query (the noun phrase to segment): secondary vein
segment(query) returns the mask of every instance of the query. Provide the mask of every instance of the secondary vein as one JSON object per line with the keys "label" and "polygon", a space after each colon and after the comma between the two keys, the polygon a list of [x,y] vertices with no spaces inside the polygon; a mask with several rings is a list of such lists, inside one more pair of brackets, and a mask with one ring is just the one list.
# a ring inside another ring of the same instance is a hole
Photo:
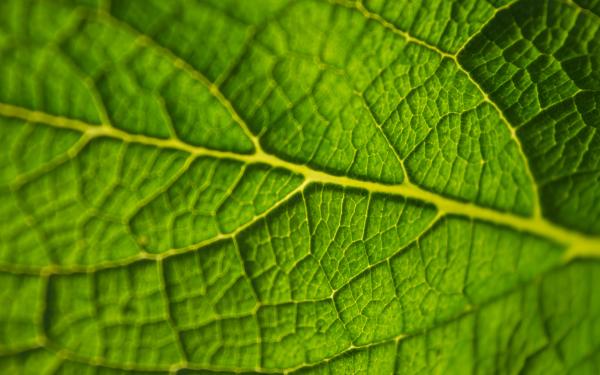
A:
{"label": "secondary vein", "polygon": [[[534,217],[541,217],[541,211],[539,195],[533,174],[527,158],[523,150],[523,147],[516,133],[516,128],[512,126],[502,111],[483,89],[478,82],[474,80],[469,71],[466,70],[458,60],[458,53],[454,54],[445,51],[427,42],[412,35],[408,32],[400,29],[379,14],[370,11],[360,2],[349,4],[339,0],[329,0],[334,4],[358,11],[366,18],[374,21],[380,24],[381,26],[395,34],[400,36],[408,42],[416,44],[434,52],[445,58],[452,60],[458,68],[476,88],[482,96],[484,101],[491,105],[507,128],[520,153],[524,160],[526,172],[531,182],[534,197],[533,201]],[[508,7],[504,6],[497,9],[496,13]]]}
{"label": "secondary vein", "polygon": [[431,203],[444,215],[460,215],[524,231],[552,240],[565,246],[567,250],[565,256],[567,260],[576,257],[600,257],[600,236],[592,236],[559,226],[540,216],[526,217],[507,212],[503,212],[450,198],[432,192],[406,181],[401,184],[389,185],[373,181],[366,181],[344,176],[336,175],[315,169],[308,165],[295,164],[259,149],[255,154],[240,154],[233,152],[216,150],[188,144],[178,139],[163,139],[142,135],[129,133],[107,125],[94,125],[77,120],[53,115],[8,104],[0,103],[0,115],[55,127],[77,131],[90,138],[107,137],[117,139],[125,142],[143,144],[159,148],[179,150],[195,156],[203,156],[241,161],[248,164],[257,163],[267,164],[273,167],[283,168],[301,175],[305,178],[304,187],[311,183],[329,184],[365,190],[375,193],[396,195]]}

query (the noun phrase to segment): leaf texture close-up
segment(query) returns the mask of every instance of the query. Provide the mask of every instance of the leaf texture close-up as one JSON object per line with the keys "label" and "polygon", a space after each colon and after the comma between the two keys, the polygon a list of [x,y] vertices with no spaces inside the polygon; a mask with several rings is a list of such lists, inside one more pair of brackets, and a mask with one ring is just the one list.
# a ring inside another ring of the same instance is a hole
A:
{"label": "leaf texture close-up", "polygon": [[0,374],[175,374],[246,373],[359,374],[600,374],[600,0],[1,0],[0,7]]}

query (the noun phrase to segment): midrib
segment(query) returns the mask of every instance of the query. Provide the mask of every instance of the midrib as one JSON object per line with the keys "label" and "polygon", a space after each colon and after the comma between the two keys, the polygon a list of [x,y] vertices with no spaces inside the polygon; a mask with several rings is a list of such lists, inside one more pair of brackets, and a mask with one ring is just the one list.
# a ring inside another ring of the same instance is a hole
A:
{"label": "midrib", "polygon": [[600,257],[600,237],[588,235],[559,226],[539,216],[531,217],[524,217],[445,197],[429,191],[407,182],[400,184],[392,185],[335,175],[306,166],[292,163],[258,149],[254,154],[240,154],[232,152],[214,150],[188,144],[177,139],[162,139],[141,135],[131,134],[108,125],[94,125],[77,120],[53,115],[8,104],[0,103],[0,116],[17,118],[30,122],[39,123],[58,128],[68,129],[80,132],[91,138],[100,137],[110,137],[126,142],[149,145],[159,148],[179,150],[195,156],[207,156],[215,158],[236,160],[246,163],[262,163],[275,167],[280,167],[304,176],[306,185],[310,183],[321,183],[366,190],[370,192],[397,195],[418,200],[432,204],[444,215],[461,215],[531,233],[563,244],[567,250],[565,254],[567,260],[576,257]]}

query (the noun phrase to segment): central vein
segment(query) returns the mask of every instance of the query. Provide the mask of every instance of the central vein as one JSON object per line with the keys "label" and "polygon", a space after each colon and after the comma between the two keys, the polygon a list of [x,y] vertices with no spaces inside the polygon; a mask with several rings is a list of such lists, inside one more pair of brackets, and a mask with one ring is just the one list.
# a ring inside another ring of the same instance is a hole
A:
{"label": "central vein", "polygon": [[389,185],[377,182],[359,180],[351,177],[335,175],[314,169],[310,166],[296,164],[267,153],[260,148],[253,154],[240,154],[233,152],[215,150],[188,144],[176,138],[162,139],[143,135],[131,134],[108,125],[93,125],[77,120],[56,116],[11,105],[0,103],[0,115],[17,118],[31,122],[45,124],[50,126],[78,131],[89,138],[106,137],[114,138],[125,142],[143,144],[159,148],[179,150],[195,156],[206,156],[215,158],[237,160],[248,164],[261,163],[274,167],[283,168],[301,175],[305,178],[304,186],[311,183],[322,183],[366,190],[370,192],[397,195],[430,203],[436,207],[442,215],[459,215],[524,231],[553,240],[564,245],[567,249],[565,256],[569,259],[575,257],[600,257],[600,237],[586,235],[557,225],[540,216],[525,217],[484,207],[442,196],[424,189],[410,182],[394,185]]}

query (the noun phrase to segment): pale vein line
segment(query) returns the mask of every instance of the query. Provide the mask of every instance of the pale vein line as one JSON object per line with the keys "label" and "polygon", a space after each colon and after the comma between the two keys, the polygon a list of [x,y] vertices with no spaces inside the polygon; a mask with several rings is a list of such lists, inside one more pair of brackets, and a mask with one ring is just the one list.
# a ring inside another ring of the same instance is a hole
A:
{"label": "pale vein line", "polygon": [[188,366],[189,361],[187,353],[182,342],[181,335],[173,318],[171,311],[171,306],[167,286],[166,276],[163,259],[156,261],[158,275],[160,284],[160,293],[162,301],[165,306],[165,318],[172,333],[175,343],[175,345],[180,356],[180,361],[170,366],[171,370]]}
{"label": "pale vein line", "polygon": [[[313,169],[306,165],[295,164],[258,150],[253,154],[238,154],[233,152],[221,151],[190,145],[176,139],[162,139],[141,135],[130,134],[118,129],[103,125],[98,126],[85,123],[81,121],[55,116],[10,105],[0,103],[0,115],[22,119],[27,121],[45,124],[50,126],[78,131],[92,138],[101,137],[110,137],[123,141],[143,144],[161,148],[180,150],[196,156],[205,156],[222,159],[230,159],[248,163],[261,163],[289,170],[303,176],[306,181],[295,190],[302,189],[310,183],[321,183],[355,188],[377,193],[397,195],[431,203],[437,207],[441,214],[459,215],[477,219],[531,233],[557,242],[567,247],[566,259],[576,257],[600,257],[600,236],[591,236],[559,226],[540,216],[529,218],[480,206],[470,202],[464,202],[439,195],[409,183],[391,185],[370,181],[364,181],[344,176],[340,176]],[[256,218],[245,225],[250,225],[258,220]]]}
{"label": "pale vein line", "polygon": [[[533,213],[535,217],[541,218],[542,216],[538,188],[522,144],[516,133],[516,128],[512,126],[502,111],[497,105],[482,88],[479,84],[463,66],[458,61],[457,54],[453,54],[446,52],[435,46],[410,34],[406,31],[400,29],[380,15],[372,12],[365,8],[361,2],[350,4],[345,3],[339,0],[329,0],[335,5],[342,6],[350,9],[354,9],[360,13],[366,18],[374,21],[393,33],[400,36],[408,42],[416,44],[437,53],[442,57],[452,60],[461,72],[466,75],[470,82],[475,86],[482,96],[484,101],[491,105],[497,113],[509,132],[512,139],[516,144],[525,164],[525,170],[530,180],[533,194]],[[497,10],[498,11],[504,9],[504,7]]]}
{"label": "pale vein line", "polygon": [[[121,259],[97,263],[93,265],[80,265],[68,266],[50,265],[42,267],[17,266],[13,265],[0,264],[0,272],[37,275],[54,274],[93,273],[100,270],[127,266],[134,263],[144,260],[162,261],[171,257],[184,254],[212,245],[221,241],[234,239],[237,235],[266,217],[279,208],[284,205],[294,196],[305,190],[309,182],[305,180],[270,207],[261,213],[254,216],[251,220],[238,226],[234,231],[227,233],[222,233],[215,236],[183,247],[170,249],[160,253],[152,253],[145,251],[140,251],[138,254]],[[196,158],[193,154],[190,160]]]}
{"label": "pale vein line", "polygon": [[565,4],[571,7],[581,11],[595,18],[599,18],[600,20],[600,15],[596,13],[589,8],[583,6],[577,2],[573,0],[562,0]]}
{"label": "pale vein line", "polygon": [[519,0],[513,0],[501,6],[496,8],[491,16],[484,22],[483,21],[481,27],[477,31],[472,33],[465,41],[454,53],[455,56],[458,56],[471,41],[480,34],[483,30],[493,19],[497,14],[513,6],[519,2]]}
{"label": "pale vein line", "polygon": [[[236,123],[241,127],[243,131],[253,144],[257,153],[264,153],[258,136],[253,133],[248,125],[236,111],[231,103],[219,89],[220,81],[213,83],[201,72],[195,68],[168,48],[162,45],[146,34],[136,29],[126,22],[115,17],[109,13],[100,12],[100,14],[107,18],[118,26],[124,28],[129,32],[138,36],[137,42],[141,45],[157,49],[168,58],[175,67],[186,73],[195,80],[206,86],[209,91],[227,111]],[[404,163],[397,150],[390,141],[381,124],[377,122],[370,110],[368,112],[372,119],[378,132],[382,135],[390,149],[399,163],[403,176],[406,181],[410,181],[410,177],[406,170]],[[246,41],[249,43],[253,36],[255,31],[251,31]],[[362,103],[366,106],[364,99],[361,94]]]}
{"label": "pale vein line", "polygon": [[[206,86],[210,92],[223,106],[252,142],[255,148],[256,155],[270,156],[262,148],[258,137],[252,133],[247,123],[241,118],[227,98],[223,95],[218,86],[184,60],[176,55],[169,49],[159,44],[150,37],[108,13],[100,12],[108,20],[138,36],[138,43],[157,49],[172,61],[173,65],[190,75],[194,79]],[[526,165],[526,172],[530,178],[532,189],[534,195],[533,199],[534,217],[542,218],[537,187],[530,169],[528,160],[525,155],[521,144],[516,134],[516,130],[512,127],[499,108],[473,79],[470,75],[459,63],[455,55],[451,55],[397,28],[379,15],[369,12],[361,3],[357,3],[354,8],[363,14],[366,18],[374,20],[393,32],[400,35],[408,41],[425,47],[453,60],[457,66],[479,90],[485,101],[492,105],[506,125],[522,156]],[[403,161],[399,158],[406,185],[412,185],[410,178],[405,169]],[[396,151],[388,139],[388,144],[392,150]],[[347,4],[339,3],[333,3],[347,7]],[[383,133],[384,137],[387,141],[387,136]],[[398,159],[398,152],[394,153]],[[380,132],[384,132],[379,126]]]}
{"label": "pale vein line", "polygon": [[[204,155],[221,158],[229,158],[247,162],[263,162],[292,170],[305,176],[305,182],[279,202],[284,202],[298,191],[302,191],[309,182],[330,183],[361,188],[369,191],[403,195],[409,197],[431,201],[443,212],[455,213],[463,215],[467,212],[475,218],[487,217],[493,218],[493,222],[504,225],[513,225],[517,228],[517,223],[530,222],[545,228],[542,232],[553,228],[551,223],[544,220],[540,223],[539,201],[536,199],[536,214],[533,220],[497,212],[467,203],[456,202],[409,185],[402,189],[400,184],[392,186],[354,180],[346,177],[329,175],[303,166],[296,165],[264,153],[257,139],[216,86],[178,57],[173,56],[175,65],[186,71],[197,79],[205,83],[211,92],[230,113],[256,147],[257,153],[254,158],[238,154],[206,149],[189,145],[174,139],[162,140],[140,135],[132,135],[113,128],[108,125],[96,126],[73,120],[57,117],[0,103],[0,112],[7,116],[22,118],[21,114],[27,114],[27,121],[40,122],[53,126],[77,130],[91,138],[105,136],[116,138],[125,141],[145,144],[163,148],[171,148],[185,151],[193,155]],[[454,60],[459,69],[464,72],[485,98],[496,110],[507,126],[522,153],[522,146],[513,128],[496,105],[458,62],[456,55],[450,55],[411,36],[407,33],[400,31],[406,40],[422,45]],[[591,245],[589,255],[598,256],[598,251],[593,249],[600,244],[598,238],[584,236],[580,234],[556,227],[566,233],[556,236],[544,235],[560,242],[567,238]],[[323,361],[325,363],[355,349],[367,349],[393,340],[397,343],[408,335],[400,335],[389,339],[361,346],[353,346]],[[90,364],[88,361],[61,349],[61,357]],[[585,255],[573,251],[575,242],[565,241],[569,246],[569,252],[576,256]],[[467,209],[460,212],[451,212],[460,205]],[[533,180],[526,156],[527,172]],[[294,369],[313,366],[309,364],[302,364]],[[359,3],[357,8],[364,14],[364,7]],[[46,345],[45,338],[39,338],[41,345]],[[155,44],[155,47],[165,50],[167,54],[171,52]],[[519,225],[518,229],[527,228],[529,225]],[[376,14],[375,16],[380,18],[379,22],[388,22]],[[184,363],[183,368],[195,368]],[[161,262],[165,257],[160,256],[156,258]],[[537,230],[529,230],[534,233],[539,234]],[[283,370],[287,373],[295,370]],[[368,16],[366,18],[378,19]],[[537,188],[533,182],[533,188]],[[173,366],[169,370],[174,371]],[[253,220],[249,225],[257,220]]]}
{"label": "pale vein line", "polygon": [[226,98],[217,85],[212,82],[203,74],[192,66],[186,61],[176,55],[169,49],[161,45],[155,41],[149,36],[142,33],[128,24],[120,20],[108,13],[101,11],[98,13],[110,22],[114,23],[117,27],[122,28],[129,32],[130,34],[137,35],[137,42],[140,46],[144,46],[156,49],[164,56],[170,60],[174,67],[186,73],[193,79],[203,84],[214,98],[223,106],[232,118],[238,125],[253,145],[256,152],[263,152],[258,138],[250,129],[247,124],[240,116],[234,108],[230,101]]}
{"label": "pale vein line", "polygon": [[[276,373],[290,374],[304,369],[317,367],[335,360],[353,352],[364,350],[394,342],[397,344],[403,340],[427,334],[428,330],[419,330],[411,333],[402,333],[386,338],[365,344],[351,344],[337,353],[313,363],[305,362],[289,368],[245,368],[196,365],[192,363],[180,364],[176,366],[169,365],[141,366],[133,364],[116,364],[99,357],[89,358],[68,349],[64,349],[52,341],[44,342],[44,348],[55,353],[62,359],[89,365],[127,371],[170,372],[184,369],[204,371],[225,371],[237,373],[252,371],[265,374]],[[459,321],[466,316],[477,314],[484,308],[522,290],[533,283],[537,283],[539,279],[535,278],[513,286],[494,297],[475,305],[466,306],[463,311],[448,319],[441,322],[434,327],[444,327]],[[543,272],[541,276],[545,277],[555,271],[556,267]],[[36,349],[40,347],[22,348],[26,350]]]}

